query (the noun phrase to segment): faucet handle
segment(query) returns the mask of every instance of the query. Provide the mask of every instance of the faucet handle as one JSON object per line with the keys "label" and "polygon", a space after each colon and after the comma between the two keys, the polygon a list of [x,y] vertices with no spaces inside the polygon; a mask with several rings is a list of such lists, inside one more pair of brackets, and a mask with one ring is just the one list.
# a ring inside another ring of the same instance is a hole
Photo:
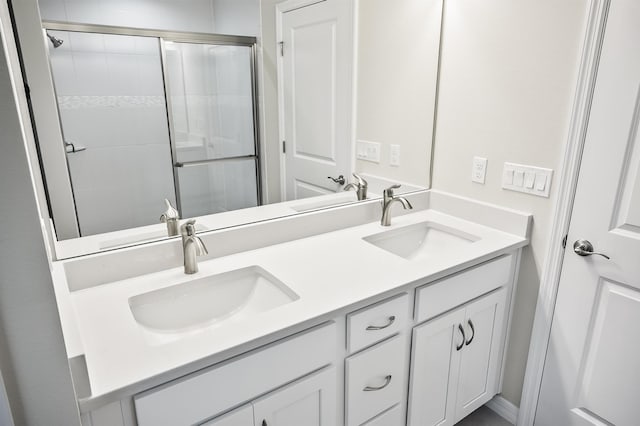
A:
{"label": "faucet handle", "polygon": [[167,208],[167,209],[160,217],[160,221],[165,222],[165,223],[170,220],[176,220],[180,218],[178,210],[173,207],[168,199],[165,198],[164,201]]}
{"label": "faucet handle", "polygon": [[394,189],[397,189],[401,187],[401,185],[399,184],[395,184],[383,190],[383,194],[384,194],[389,197],[393,197],[394,193]]}
{"label": "faucet handle", "polygon": [[359,175],[355,173],[352,173],[353,177],[358,181],[358,185],[366,187],[368,184],[368,182],[363,178]]}
{"label": "faucet handle", "polygon": [[196,220],[194,219],[190,219],[181,225],[180,230],[182,235],[185,236],[194,236],[196,233],[195,226]]}

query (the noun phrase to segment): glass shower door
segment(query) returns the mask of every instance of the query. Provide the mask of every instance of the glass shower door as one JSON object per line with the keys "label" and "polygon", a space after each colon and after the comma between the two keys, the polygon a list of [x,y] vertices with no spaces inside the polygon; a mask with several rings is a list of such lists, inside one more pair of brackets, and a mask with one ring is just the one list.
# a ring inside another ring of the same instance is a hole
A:
{"label": "glass shower door", "polygon": [[164,41],[165,81],[170,114],[175,177],[178,196],[178,207],[183,217],[191,217],[255,206],[259,204],[260,181],[259,177],[255,115],[253,56],[253,46],[176,42]]}
{"label": "glass shower door", "polygon": [[66,156],[81,237],[158,223],[158,216],[165,209],[163,199],[175,200],[174,181],[171,171],[171,155],[161,60],[161,51],[159,38],[96,33],[48,30],[48,34],[63,42],[53,46],[49,44],[49,54],[66,148]]}

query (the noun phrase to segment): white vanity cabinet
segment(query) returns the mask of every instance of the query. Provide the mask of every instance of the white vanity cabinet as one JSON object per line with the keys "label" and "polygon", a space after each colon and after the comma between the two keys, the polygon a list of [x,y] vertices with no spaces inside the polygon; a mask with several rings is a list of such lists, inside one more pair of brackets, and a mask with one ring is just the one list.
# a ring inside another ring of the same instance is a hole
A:
{"label": "white vanity cabinet", "polygon": [[404,335],[397,335],[387,340],[346,359],[345,376],[346,386],[346,426],[359,426],[391,407],[402,402],[407,381],[407,370],[406,370],[408,342]]}
{"label": "white vanity cabinet", "polygon": [[413,335],[408,421],[408,426],[446,426],[454,424],[488,401],[497,393],[501,356],[503,346],[505,309],[507,290],[502,288],[414,328]]}
{"label": "white vanity cabinet", "polygon": [[203,424],[200,426],[254,426],[254,414],[253,407],[250,403],[240,408]]}
{"label": "white vanity cabinet", "polygon": [[303,425],[316,426],[332,426],[338,424],[338,414],[336,410],[337,394],[336,368],[331,367],[293,384],[276,391],[260,399],[253,404],[255,426],[299,426]]}
{"label": "white vanity cabinet", "polygon": [[202,426],[299,426],[303,425],[316,426],[336,426],[338,419],[336,408],[337,394],[336,371],[334,367],[329,367],[270,393],[263,397],[232,412],[219,417],[203,424]]}
{"label": "white vanity cabinet", "polygon": [[[242,404],[253,401],[254,411],[265,414],[283,412],[278,407],[289,397],[292,405],[305,404],[309,402],[296,402],[291,399],[299,392],[308,392],[310,398],[322,396],[327,398],[327,403],[323,402],[321,407],[324,414],[329,415],[335,404],[329,404],[336,392],[335,372],[331,367],[321,380],[306,376],[334,363],[337,357],[338,331],[335,322],[329,322],[201,371],[134,396],[137,426],[174,426],[199,424]],[[282,386],[288,383],[296,383],[295,390]],[[270,395],[263,400],[255,400],[266,394]]]}
{"label": "white vanity cabinet", "polygon": [[[454,424],[488,401],[500,391],[500,380],[518,251],[497,256],[480,264],[428,283],[407,284],[396,292],[334,313],[332,319],[295,334],[275,337],[271,343],[135,395],[108,406],[111,419],[122,417],[122,422],[100,420],[100,409],[83,416],[83,426],[178,426],[182,425],[237,426],[445,426]],[[126,406],[133,408],[127,416]]]}

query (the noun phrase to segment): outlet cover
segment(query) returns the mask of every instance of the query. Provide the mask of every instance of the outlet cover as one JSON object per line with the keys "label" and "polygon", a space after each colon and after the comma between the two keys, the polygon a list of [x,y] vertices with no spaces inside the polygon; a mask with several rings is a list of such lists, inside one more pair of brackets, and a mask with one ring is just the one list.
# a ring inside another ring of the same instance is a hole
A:
{"label": "outlet cover", "polygon": [[476,183],[485,184],[487,165],[487,159],[480,157],[474,157],[473,161],[472,170],[472,175],[471,180]]}
{"label": "outlet cover", "polygon": [[396,167],[400,166],[400,145],[395,144],[391,144],[390,147],[390,157],[389,162],[390,166],[394,166]]}

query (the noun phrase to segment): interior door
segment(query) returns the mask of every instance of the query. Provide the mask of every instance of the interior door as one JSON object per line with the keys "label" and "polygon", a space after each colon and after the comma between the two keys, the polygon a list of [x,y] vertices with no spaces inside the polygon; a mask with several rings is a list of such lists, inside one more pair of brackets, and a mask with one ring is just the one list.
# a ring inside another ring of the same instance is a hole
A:
{"label": "interior door", "polygon": [[283,114],[283,165],[284,199],[289,200],[337,192],[342,186],[331,181],[327,177],[349,176],[351,149],[351,61],[352,51],[349,1],[326,0],[283,13],[280,31],[282,39],[279,73],[281,86],[280,109]]}
{"label": "interior door", "polygon": [[[640,154],[640,50],[640,3],[636,0],[611,0],[590,119],[557,299],[535,424],[539,426],[615,425],[620,426],[638,425],[640,421],[640,300]],[[596,254],[583,256],[574,253],[573,246],[578,239],[590,240],[596,251],[610,256],[610,260]]]}

